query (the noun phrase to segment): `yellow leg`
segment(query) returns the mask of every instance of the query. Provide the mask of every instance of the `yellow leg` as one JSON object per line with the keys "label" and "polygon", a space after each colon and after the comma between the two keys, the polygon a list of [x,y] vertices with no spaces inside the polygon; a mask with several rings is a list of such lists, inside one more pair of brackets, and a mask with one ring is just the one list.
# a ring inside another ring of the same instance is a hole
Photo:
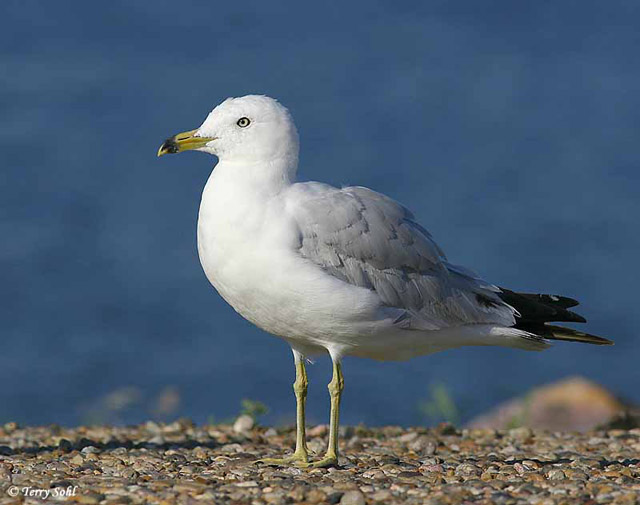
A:
{"label": "yellow leg", "polygon": [[295,461],[308,462],[308,451],[306,441],[306,424],[305,410],[307,394],[308,382],[304,358],[299,353],[294,352],[296,371],[296,378],[293,387],[296,398],[296,448],[294,453]]}
{"label": "yellow leg", "polygon": [[338,457],[339,451],[338,447],[339,425],[339,415],[341,396],[344,386],[344,380],[340,361],[333,361],[333,374],[332,379],[328,386],[331,402],[329,436],[328,447],[324,457],[321,459],[312,463],[302,464],[297,466],[312,468],[320,468],[334,466],[338,466]]}
{"label": "yellow leg", "polygon": [[308,382],[304,358],[300,353],[293,350],[296,370],[296,378],[293,387],[296,398],[296,423],[297,427],[296,432],[296,447],[293,455],[283,458],[268,458],[260,460],[258,462],[271,465],[285,465],[293,463],[296,464],[300,463],[304,465],[308,462],[308,451],[306,443],[305,422],[305,407],[307,394]]}

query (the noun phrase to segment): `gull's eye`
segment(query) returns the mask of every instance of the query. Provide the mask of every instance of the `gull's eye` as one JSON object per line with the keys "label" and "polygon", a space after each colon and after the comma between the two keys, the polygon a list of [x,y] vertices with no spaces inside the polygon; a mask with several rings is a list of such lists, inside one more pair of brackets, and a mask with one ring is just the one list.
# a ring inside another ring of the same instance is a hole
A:
{"label": "gull's eye", "polygon": [[251,121],[246,117],[242,117],[237,121],[237,125],[242,128],[247,127],[250,123]]}

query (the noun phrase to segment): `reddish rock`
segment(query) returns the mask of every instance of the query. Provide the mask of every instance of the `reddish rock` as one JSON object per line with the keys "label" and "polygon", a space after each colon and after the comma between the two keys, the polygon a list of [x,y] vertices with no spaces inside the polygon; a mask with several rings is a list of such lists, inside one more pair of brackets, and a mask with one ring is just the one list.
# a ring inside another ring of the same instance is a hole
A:
{"label": "reddish rock", "polygon": [[623,411],[625,407],[615,396],[601,386],[582,377],[572,377],[533,390],[523,397],[514,399],[500,405],[493,410],[470,421],[468,428],[486,428],[505,429],[522,426],[553,431],[572,431],[585,432],[608,422]]}

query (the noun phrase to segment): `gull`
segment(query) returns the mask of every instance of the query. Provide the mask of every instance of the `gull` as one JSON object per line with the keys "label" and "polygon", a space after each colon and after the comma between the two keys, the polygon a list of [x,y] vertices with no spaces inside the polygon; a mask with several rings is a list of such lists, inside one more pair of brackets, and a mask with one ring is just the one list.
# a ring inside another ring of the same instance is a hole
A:
{"label": "gull", "polygon": [[[403,360],[461,346],[500,346],[539,351],[548,347],[550,339],[606,345],[612,341],[549,322],[587,322],[569,309],[579,302],[563,296],[514,292],[485,281],[472,271],[449,262],[428,231],[418,223],[411,211],[387,196],[364,187],[334,187],[318,182],[296,182],[300,139],[289,111],[272,97],[253,95],[226,99],[210,112],[200,127],[168,138],[161,146],[157,156],[194,149],[219,158],[205,186],[199,210],[197,233],[199,258],[207,278],[226,302],[245,318],[267,332],[290,343],[297,375],[293,387],[296,399],[296,444],[294,453],[286,458],[261,460],[265,464],[311,467],[338,466],[339,409],[344,383],[341,361],[346,355],[381,360]],[[329,441],[325,456],[311,462],[305,439],[306,362],[311,356],[329,353],[334,371],[328,387],[330,395]]]}

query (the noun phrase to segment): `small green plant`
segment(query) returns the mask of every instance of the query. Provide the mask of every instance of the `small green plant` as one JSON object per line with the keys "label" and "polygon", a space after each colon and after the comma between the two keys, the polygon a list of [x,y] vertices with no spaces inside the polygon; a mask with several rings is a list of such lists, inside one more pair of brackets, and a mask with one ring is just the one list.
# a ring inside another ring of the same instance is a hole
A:
{"label": "small green plant", "polygon": [[527,426],[528,422],[530,418],[530,414],[532,399],[532,395],[529,393],[523,398],[521,407],[516,410],[507,420],[504,427],[506,429],[512,429]]}
{"label": "small green plant", "polygon": [[456,426],[460,421],[460,413],[448,388],[444,383],[436,382],[429,385],[429,396],[427,400],[419,402],[418,408],[422,415],[432,423],[443,422],[448,422]]}
{"label": "small green plant", "polygon": [[269,411],[268,407],[263,403],[257,400],[245,399],[241,400],[241,410],[240,414],[249,416],[255,421],[261,416],[266,415]]}

